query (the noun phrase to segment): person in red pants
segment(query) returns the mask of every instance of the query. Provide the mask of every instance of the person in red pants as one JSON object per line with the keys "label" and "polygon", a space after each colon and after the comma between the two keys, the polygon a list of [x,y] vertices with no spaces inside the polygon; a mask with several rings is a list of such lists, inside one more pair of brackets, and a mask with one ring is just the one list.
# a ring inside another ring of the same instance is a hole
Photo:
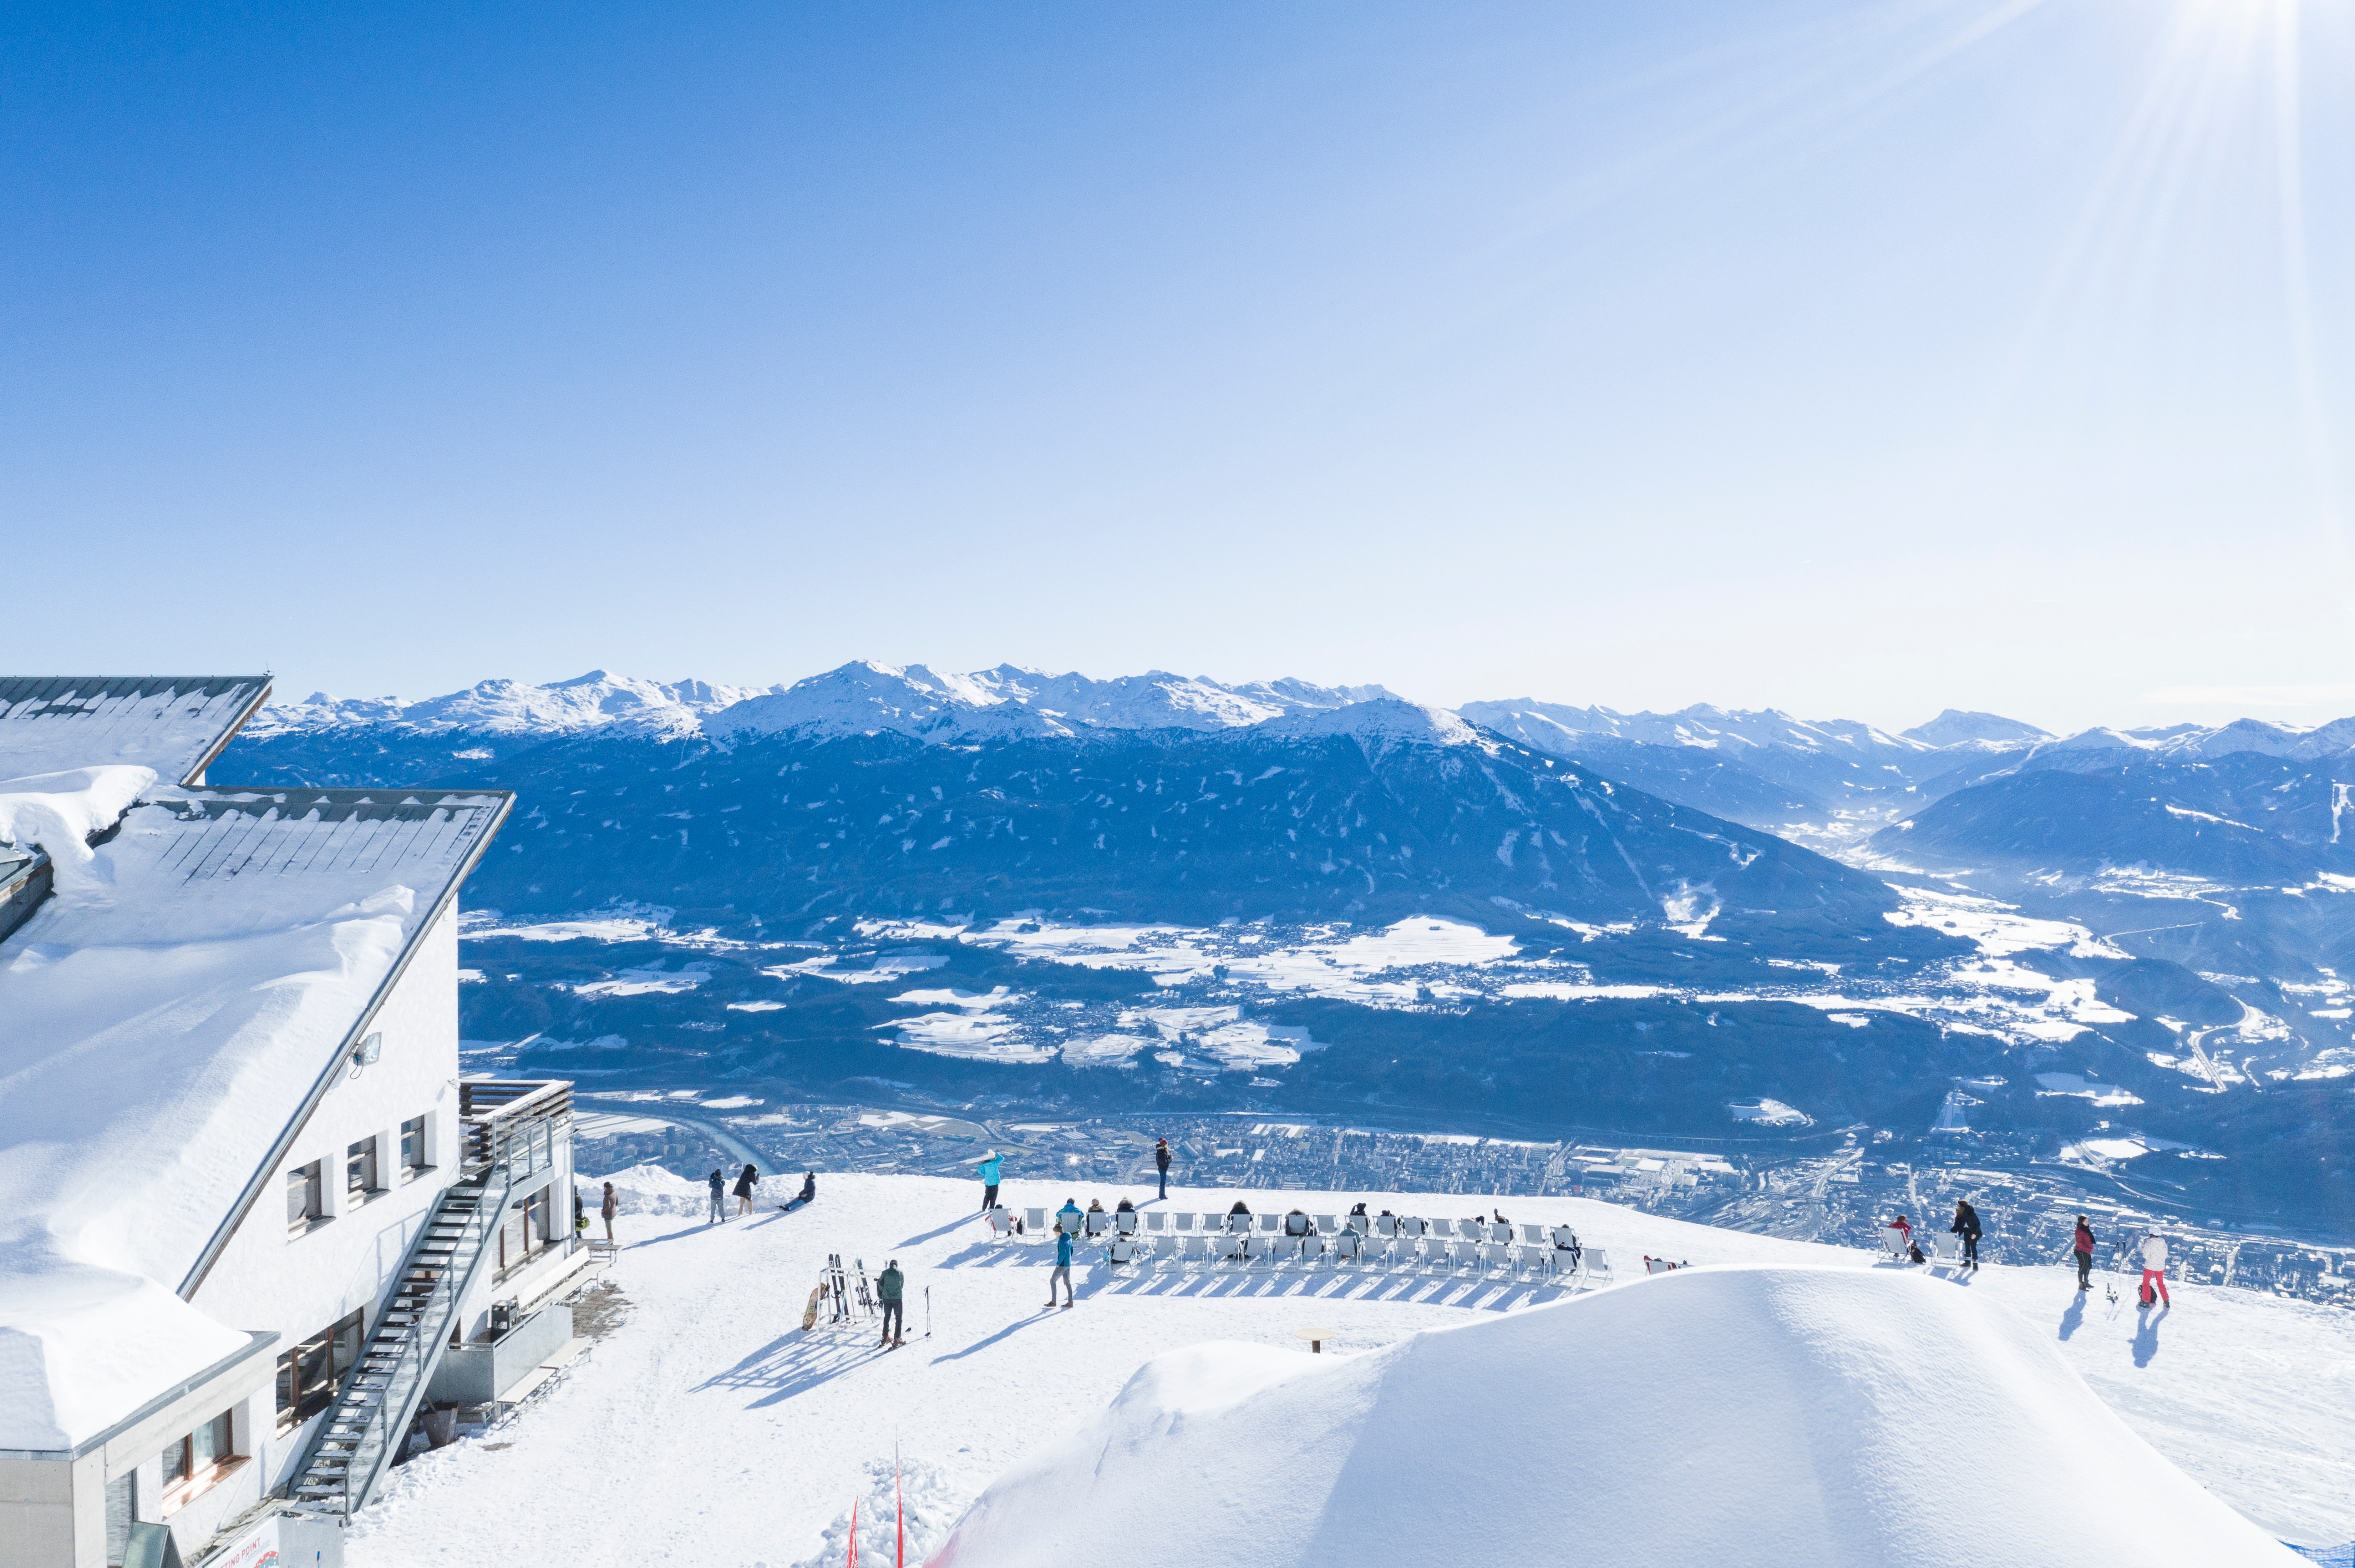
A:
{"label": "person in red pants", "polygon": [[2169,1255],[2168,1245],[2164,1238],[2154,1233],[2146,1236],[2140,1245],[2140,1255],[2143,1266],[2139,1299],[2140,1307],[2146,1308],[2151,1305],[2155,1296],[2158,1303],[2171,1308],[2165,1281],[2165,1269]]}

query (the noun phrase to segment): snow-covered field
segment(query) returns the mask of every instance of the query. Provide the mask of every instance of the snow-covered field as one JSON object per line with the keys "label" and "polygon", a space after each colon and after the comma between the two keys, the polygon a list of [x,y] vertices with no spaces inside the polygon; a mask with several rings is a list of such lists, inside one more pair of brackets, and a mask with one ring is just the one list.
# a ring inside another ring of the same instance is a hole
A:
{"label": "snow-covered field", "polygon": [[[1209,1340],[1240,1340],[1305,1356],[1299,1330],[1324,1330],[1327,1353],[1360,1356],[1426,1329],[1541,1307],[1556,1294],[1536,1287],[1404,1276],[1135,1274],[1082,1266],[1078,1308],[1044,1312],[1047,1248],[985,1240],[973,1184],[921,1177],[821,1175],[819,1203],[791,1216],[770,1211],[721,1227],[677,1214],[687,1198],[649,1175],[644,1208],[617,1223],[625,1246],[608,1273],[628,1303],[621,1326],[499,1427],[405,1465],[350,1539],[353,1568],[506,1562],[688,1562],[773,1568],[840,1560],[852,1500],[860,1499],[861,1555],[888,1550],[893,1451],[903,1462],[911,1559],[937,1546],[969,1503],[1003,1473],[1092,1424],[1146,1359]],[[1966,1283],[1939,1284],[1997,1303],[2048,1343],[2131,1428],[2222,1501],[2275,1535],[2310,1545],[2355,1539],[2355,1314],[2245,1292],[2178,1284],[2173,1310],[2148,1318],[2075,1292],[2064,1269],[1989,1266]],[[1362,1194],[1377,1208],[1455,1217],[1499,1205],[1516,1222],[1571,1223],[1639,1291],[1645,1253],[1702,1264],[1806,1264],[1870,1269],[1870,1255],[1684,1224],[1590,1200]],[[911,1335],[932,1334],[885,1353],[867,1328],[802,1335],[799,1316],[828,1251],[865,1259],[870,1274],[895,1256],[908,1274]],[[1921,1521],[1967,1546],[1970,1513],[2003,1505],[1958,1475],[1955,1519]],[[1009,1181],[1003,1198],[1017,1206],[1057,1206],[1072,1188]],[[1170,1208],[1224,1212],[1234,1192],[1176,1190]],[[1334,1213],[1361,1195],[1314,1193],[1297,1206]],[[1517,1386],[1508,1352],[1487,1375],[1502,1399]],[[1663,1361],[1657,1385],[1680,1400],[1682,1366]],[[1255,1211],[1293,1206],[1285,1193],[1252,1192]],[[1923,1407],[1924,1429],[1955,1418],[1955,1409]],[[560,1493],[575,1500],[559,1510],[521,1502]],[[1609,1425],[1611,1411],[1591,1408],[1577,1419]],[[1107,1550],[1119,1541],[1119,1519],[1105,1518]],[[1075,1190],[1112,1204],[1118,1188]],[[1711,1418],[1704,1394],[1690,1418]]]}

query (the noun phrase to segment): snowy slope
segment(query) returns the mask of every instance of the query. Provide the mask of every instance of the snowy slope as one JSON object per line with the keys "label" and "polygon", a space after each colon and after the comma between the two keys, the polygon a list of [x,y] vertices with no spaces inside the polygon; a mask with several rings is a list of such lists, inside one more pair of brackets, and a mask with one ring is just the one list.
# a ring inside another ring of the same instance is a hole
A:
{"label": "snowy slope", "polygon": [[[1732,1562],[1819,1568],[2129,1562],[2214,1568],[2297,1560],[2134,1436],[2065,1363],[2049,1337],[1988,1298],[1912,1270],[1750,1266],[1683,1270],[1586,1297],[1417,1335],[1380,1353],[1319,1364],[1265,1346],[1211,1344],[1150,1361],[1098,1422],[1013,1470],[984,1494],[933,1563],[939,1568],[1039,1568],[1101,1562],[1100,1514],[1124,1520],[1126,1563],[1202,1568],[1431,1560],[1538,1563]],[[1941,1529],[1963,1494],[1988,1500],[1961,1530]]]}
{"label": "snowy slope", "polygon": [[[1425,1328],[1487,1320],[1522,1333],[1535,1288],[1428,1277],[1129,1276],[1082,1257],[1078,1308],[1043,1313],[1043,1254],[981,1240],[972,1184],[925,1178],[822,1174],[816,1207],[717,1228],[662,1213],[623,1213],[613,1279],[628,1314],[621,1328],[498,1429],[405,1465],[351,1533],[351,1568],[524,1562],[703,1561],[774,1568],[841,1563],[851,1501],[861,1499],[862,1558],[889,1561],[893,1446],[910,1476],[909,1559],[935,1551],[966,1505],[999,1478],[1084,1429],[1150,1358],[1209,1341],[1246,1341],[1311,1368],[1295,1330],[1327,1329],[1327,1357],[1345,1366]],[[1987,1267],[1967,1285],[1934,1284],[2005,1308],[2164,1457],[2264,1530],[2309,1544],[2355,1537],[2355,1315],[2232,1290],[2179,1284],[2173,1311],[2146,1323],[2079,1296],[2064,1269]],[[1401,1211],[1448,1215],[1500,1203],[1516,1221],[1569,1222],[1630,1276],[1646,1252],[1706,1264],[1828,1265],[1872,1274],[1868,1255],[1683,1224],[1589,1200],[1317,1193],[1298,1200],[1312,1212],[1337,1213],[1362,1195]],[[829,1250],[907,1270],[912,1333],[923,1331],[928,1291],[933,1337],[880,1354],[863,1332],[800,1334],[800,1309]],[[1621,1373],[1582,1362],[1570,1369],[1615,1398],[1577,1393],[1543,1401],[1554,1428],[1583,1425],[1605,1439],[1658,1405],[1699,1446],[1731,1393],[1661,1400],[1647,1365]],[[1967,1547],[1977,1514],[2003,1507],[2001,1495],[1963,1474],[1954,1504],[1913,1521],[1926,1537]],[[1544,1358],[1512,1352],[1465,1372],[1465,1388],[1504,1412]],[[1098,1548],[1143,1552],[1149,1531],[1124,1514],[1073,1500],[1099,1526]],[[1026,1179],[1009,1163],[1007,1201],[1046,1207],[1097,1190]],[[1708,1366],[1747,1329],[1710,1319],[1675,1349]],[[1216,1527],[1224,1494],[1173,1480],[1196,1541]],[[1476,1479],[1441,1508],[1450,1526],[1512,1496]],[[2096,1426],[2102,1421],[2052,1369],[2045,1408]],[[1961,1411],[1925,1405],[1903,1432],[1934,1443]],[[1171,1206],[1223,1213],[1235,1192],[1178,1188]],[[520,1510],[514,1499],[556,1490],[594,1506]],[[1626,1311],[1649,1317],[1668,1296],[1621,1287]],[[1952,1367],[1887,1367],[1891,1379],[1940,1378]],[[1756,1441],[1734,1449],[1733,1463],[1770,1462]],[[1289,1206],[1286,1194],[1252,1191],[1255,1209]],[[2108,1520],[2109,1493],[2086,1499],[2088,1514]],[[2108,1448],[2141,1454],[2111,1425]],[[1577,1527],[1560,1520],[1548,1528],[1573,1542]],[[799,1172],[766,1183],[781,1197]],[[2073,1563],[2126,1561],[2105,1550]],[[1666,1540],[1682,1510],[1657,1519]]]}

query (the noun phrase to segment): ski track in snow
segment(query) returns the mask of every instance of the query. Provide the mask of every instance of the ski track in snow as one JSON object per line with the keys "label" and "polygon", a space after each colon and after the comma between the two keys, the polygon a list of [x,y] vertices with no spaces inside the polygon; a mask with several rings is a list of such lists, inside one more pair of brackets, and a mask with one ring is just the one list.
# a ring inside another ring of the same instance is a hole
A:
{"label": "ski track in snow", "polygon": [[[819,1203],[802,1213],[710,1227],[674,1213],[625,1213],[616,1227],[626,1246],[608,1272],[630,1304],[624,1323],[493,1431],[406,1464],[348,1536],[351,1568],[452,1568],[485,1562],[687,1562],[768,1568],[839,1561],[851,1500],[858,1497],[862,1556],[873,1558],[890,1536],[874,1513],[888,1492],[895,1442],[910,1475],[909,1550],[915,1562],[938,1544],[966,1503],[1011,1463],[1090,1423],[1148,1357],[1207,1340],[1243,1340],[1297,1351],[1296,1329],[1329,1329],[1328,1353],[1363,1354],[1427,1326],[1457,1322],[1506,1287],[1418,1277],[1252,1277],[1123,1276],[1082,1263],[1079,1307],[1043,1313],[1046,1246],[997,1247],[981,1238],[975,1184],[926,1177],[821,1175]],[[2320,1544],[2355,1538],[2355,1314],[2190,1282],[2173,1284],[2177,1306],[2147,1322],[2129,1309],[2109,1318],[2101,1287],[2081,1301],[2065,1268],[1989,1266],[1969,1284],[2056,1336],[2064,1358],[2137,1433],[2232,1506],[2287,1540]],[[1501,1205],[1515,1221],[1569,1222],[1629,1280],[1646,1252],[1694,1262],[1838,1263],[1866,1269],[1875,1255],[1696,1225],[1590,1200],[1315,1193],[1295,1200],[1312,1213],[1339,1213],[1363,1195],[1372,1207],[1450,1216]],[[801,1335],[798,1318],[827,1251],[865,1258],[870,1276],[893,1256],[907,1273],[911,1333],[922,1334],[929,1286],[933,1335],[890,1352],[874,1350],[872,1327]],[[1124,1189],[1008,1181],[1004,1196],[1016,1206],[1057,1206],[1067,1195],[1114,1197]],[[1177,1190],[1171,1208],[1224,1212],[1236,1192]],[[1243,1194],[1259,1212],[1293,1206],[1294,1195],[1258,1190]],[[519,1499],[574,1499],[571,1508],[524,1507]]]}

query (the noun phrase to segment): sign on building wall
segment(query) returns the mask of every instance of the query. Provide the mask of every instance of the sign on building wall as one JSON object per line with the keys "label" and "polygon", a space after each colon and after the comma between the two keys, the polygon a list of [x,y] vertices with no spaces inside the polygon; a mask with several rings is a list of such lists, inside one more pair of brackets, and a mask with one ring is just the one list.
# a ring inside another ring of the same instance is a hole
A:
{"label": "sign on building wall", "polygon": [[278,1519],[273,1513],[256,1520],[236,1542],[216,1556],[207,1568],[282,1568]]}

